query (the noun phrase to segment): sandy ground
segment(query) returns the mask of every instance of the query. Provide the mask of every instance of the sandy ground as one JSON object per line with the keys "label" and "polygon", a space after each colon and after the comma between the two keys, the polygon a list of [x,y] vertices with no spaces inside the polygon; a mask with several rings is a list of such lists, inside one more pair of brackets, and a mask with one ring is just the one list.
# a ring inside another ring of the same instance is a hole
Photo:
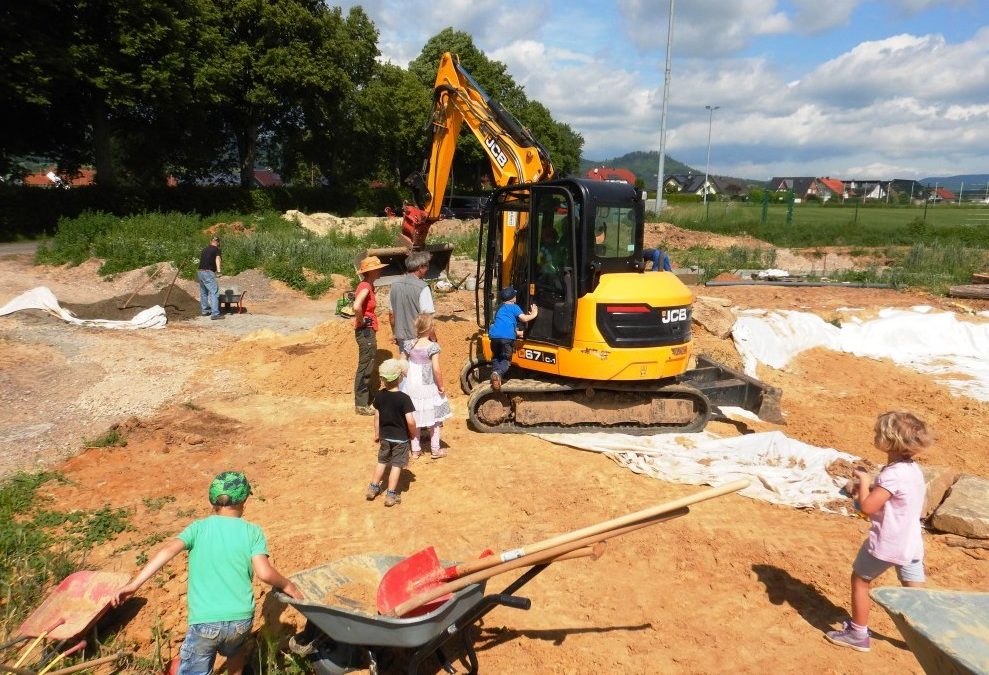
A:
{"label": "sandy ground", "polygon": [[[352,378],[357,352],[349,324],[333,316],[334,297],[315,302],[249,271],[235,281],[246,291],[247,312],[216,323],[196,316],[173,321],[162,331],[118,332],[72,327],[31,311],[0,319],[0,476],[21,467],[56,466],[71,482],[44,488],[63,508],[130,507],[135,530],[89,553],[93,567],[132,572],[149,536],[175,534],[192,518],[208,514],[205,492],[210,477],[227,468],[245,469],[256,489],[246,516],[265,527],[275,566],[290,573],[356,553],[410,553],[433,544],[444,559],[468,559],[489,547],[500,551],[698,491],[630,473],[603,457],[523,436],[481,436],[465,427],[465,401],[455,381],[474,330],[472,293],[437,295],[444,374],[456,415],[444,428],[445,460],[417,460],[403,476],[403,504],[393,510],[363,499],[375,454],[370,420],[353,414]],[[821,634],[846,616],[850,562],[868,527],[862,520],[775,506],[733,495],[699,505],[684,518],[613,541],[602,559],[563,562],[549,568],[519,592],[533,601],[529,611],[500,608],[486,616],[477,638],[479,660],[485,672],[551,673],[892,672],[922,672],[892,623],[878,608],[873,615],[874,649],[867,655],[830,646]],[[925,377],[885,362],[816,350],[803,354],[782,371],[763,370],[761,377],[784,390],[785,433],[810,444],[837,448],[879,462],[884,458],[869,443],[875,414],[891,408],[911,408],[932,422],[939,439],[926,460],[989,477],[987,404],[953,395]],[[871,289],[723,287],[693,290],[730,299],[739,307],[803,309],[830,319],[837,307],[877,308],[926,304],[955,309],[946,301],[920,294]],[[140,270],[102,281],[93,262],[74,268],[35,267],[27,255],[0,256],[0,304],[31,287],[48,285],[63,302],[83,304],[129,295],[142,280]],[[139,593],[148,601],[123,628],[149,656],[155,622],[169,631],[174,651],[185,629],[185,565],[174,563]],[[939,534],[925,534],[931,586],[989,591],[987,553],[947,547]],[[259,626],[300,625],[300,616],[258,585]],[[112,424],[121,424],[128,441],[124,448],[83,449],[84,440],[101,435]],[[695,328],[698,350],[737,360],[732,344]],[[711,430],[727,435],[778,427],[713,423]],[[175,497],[155,511],[142,500]],[[384,327],[378,337],[383,358],[390,336]],[[179,281],[181,291],[196,298],[196,286]],[[499,590],[507,581],[493,580],[488,589]]]}

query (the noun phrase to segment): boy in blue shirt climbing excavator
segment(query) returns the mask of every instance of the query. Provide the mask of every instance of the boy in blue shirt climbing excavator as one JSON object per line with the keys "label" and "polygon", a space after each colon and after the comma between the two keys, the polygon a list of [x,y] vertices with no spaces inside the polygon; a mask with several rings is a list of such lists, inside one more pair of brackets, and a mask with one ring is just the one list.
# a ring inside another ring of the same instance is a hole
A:
{"label": "boy in blue shirt climbing excavator", "polygon": [[517,322],[529,322],[537,316],[537,306],[532,304],[529,313],[524,313],[516,302],[517,292],[511,285],[501,290],[500,297],[502,302],[497,311],[489,331],[492,353],[492,372],[490,380],[492,388],[496,391],[500,391],[502,381],[510,366],[516,338],[522,335],[517,326]]}

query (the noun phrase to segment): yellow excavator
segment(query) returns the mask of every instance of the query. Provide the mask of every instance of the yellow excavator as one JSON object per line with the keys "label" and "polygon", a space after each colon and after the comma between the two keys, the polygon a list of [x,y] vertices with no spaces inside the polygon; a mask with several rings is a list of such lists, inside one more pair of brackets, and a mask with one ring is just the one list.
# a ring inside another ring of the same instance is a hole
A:
{"label": "yellow excavator", "polygon": [[[503,433],[612,431],[639,435],[702,430],[717,406],[740,406],[769,421],[781,422],[780,391],[703,356],[695,357],[696,365],[690,370],[692,293],[672,272],[647,271],[643,256],[644,206],[642,191],[630,184],[555,177],[549,154],[511,114],[487,95],[451,53],[441,59],[435,83],[429,149],[422,171],[407,179],[417,202],[403,209],[403,234],[411,248],[431,250],[444,266],[450,249],[425,245],[430,225],[439,219],[457,138],[465,123],[487,152],[497,189],[489,196],[480,227],[475,303],[479,332],[473,342],[470,359],[460,374],[471,424],[478,431]],[[520,307],[538,306],[537,317],[525,325],[523,337],[517,340],[509,376],[496,392],[489,382],[491,351],[487,330],[493,320],[501,289],[514,286]]]}

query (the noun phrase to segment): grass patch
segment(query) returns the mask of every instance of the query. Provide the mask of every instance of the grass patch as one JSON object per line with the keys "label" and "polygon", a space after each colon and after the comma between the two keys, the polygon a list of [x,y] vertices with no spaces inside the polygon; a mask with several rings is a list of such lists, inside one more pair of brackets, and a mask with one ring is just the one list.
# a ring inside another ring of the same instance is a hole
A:
{"label": "grass patch", "polygon": [[176,502],[176,497],[171,495],[167,495],[156,498],[143,498],[142,502],[149,512],[158,512],[163,508],[165,504]]}
{"label": "grass patch", "polygon": [[[87,552],[96,546],[116,539],[123,532],[131,529],[129,510],[107,505],[95,510],[58,511],[47,508],[53,504],[38,495],[39,488],[53,481],[65,481],[60,474],[51,472],[17,474],[0,483],[0,642],[10,638],[22,621],[35,609],[51,587],[72,573],[84,568]],[[103,643],[101,651],[108,654],[115,651],[113,639]],[[84,659],[81,655],[66,660],[66,666]]]}
{"label": "grass patch", "polygon": [[[330,274],[342,274],[356,280],[353,261],[358,252],[370,248],[391,246],[397,233],[397,226],[389,226],[384,220],[362,235],[332,231],[321,237],[284,218],[278,212],[262,212],[248,215],[227,213],[215,214],[209,217],[177,213],[149,213],[121,218],[103,213],[86,212],[75,218],[62,218],[55,235],[40,245],[35,259],[40,263],[77,265],[91,258],[103,258],[100,274],[106,276],[162,262],[170,262],[181,269],[182,278],[194,280],[200,251],[208,242],[206,231],[213,228],[220,234],[224,273],[231,276],[248,269],[257,269],[315,298],[323,295],[331,287]],[[308,281],[303,273],[304,267],[325,277],[317,281]]]}
{"label": "grass patch", "polygon": [[707,281],[725,272],[732,272],[739,269],[763,269],[775,267],[776,263],[776,250],[771,248],[749,248],[737,246],[732,246],[726,249],[702,248],[693,248],[675,253],[678,266],[687,267],[698,267],[704,269],[703,281]]}
{"label": "grass patch", "polygon": [[117,447],[124,447],[128,444],[124,435],[116,425],[102,435],[94,439],[84,440],[84,446],[88,448]]}

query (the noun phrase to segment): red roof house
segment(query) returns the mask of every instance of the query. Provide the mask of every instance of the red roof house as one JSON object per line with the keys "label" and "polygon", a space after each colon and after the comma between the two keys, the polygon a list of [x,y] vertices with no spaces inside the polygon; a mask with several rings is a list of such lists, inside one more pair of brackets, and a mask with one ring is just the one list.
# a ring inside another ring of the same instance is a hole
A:
{"label": "red roof house", "polygon": [[595,180],[614,182],[624,182],[635,186],[636,178],[635,174],[626,169],[605,167],[591,168],[586,174],[586,177]]}
{"label": "red roof house", "polygon": [[56,167],[48,167],[36,173],[25,176],[23,180],[23,185],[31,187],[58,187],[57,183],[51,180],[48,176],[49,173],[53,173],[65,183],[73,187],[94,185],[96,172],[94,168],[81,168],[78,174],[70,178],[68,174],[64,172],[59,172]]}

